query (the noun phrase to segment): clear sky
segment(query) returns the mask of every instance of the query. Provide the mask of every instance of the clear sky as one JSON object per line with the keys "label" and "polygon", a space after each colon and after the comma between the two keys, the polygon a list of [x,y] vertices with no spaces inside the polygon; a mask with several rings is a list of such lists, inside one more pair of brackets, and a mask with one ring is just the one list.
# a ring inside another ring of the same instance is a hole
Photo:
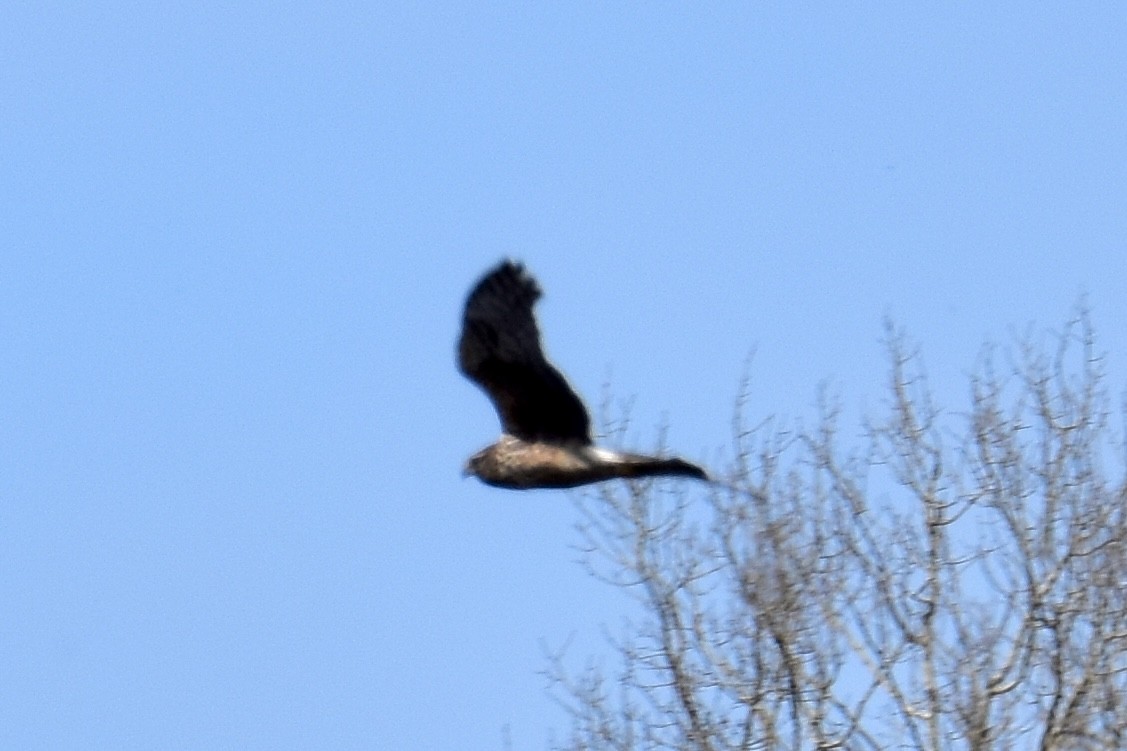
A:
{"label": "clear sky", "polygon": [[577,565],[574,498],[563,492],[505,493],[460,477],[461,461],[498,434],[489,403],[454,370],[453,347],[465,292],[501,256],[522,258],[546,288],[539,314],[549,353],[588,401],[634,399],[630,443],[647,449],[667,422],[669,444],[692,460],[715,463],[730,440],[733,399],[751,353],[751,417],[807,417],[824,382],[859,411],[883,402],[882,317],[891,316],[918,342],[939,401],[954,412],[966,408],[966,377],[983,345],[1031,325],[1057,327],[1086,293],[1117,395],[1127,384],[1127,5],[969,2],[947,9],[889,3],[809,4],[533,3],[330,3],[5,3],[0,19],[0,747],[26,749],[458,749],[543,748],[565,719],[544,690],[545,653],[570,642],[574,665],[607,655],[601,631],[618,632],[626,603]]}

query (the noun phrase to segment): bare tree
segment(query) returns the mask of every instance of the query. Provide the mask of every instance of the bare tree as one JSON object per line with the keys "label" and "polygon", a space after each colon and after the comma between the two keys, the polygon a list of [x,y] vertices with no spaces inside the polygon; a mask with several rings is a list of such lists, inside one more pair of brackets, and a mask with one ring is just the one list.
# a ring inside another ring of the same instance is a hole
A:
{"label": "bare tree", "polygon": [[970,410],[961,414],[940,411],[903,336],[888,327],[889,401],[883,415],[865,425],[863,445],[851,448],[839,436],[840,409],[827,399],[814,430],[781,430],[770,420],[748,427],[746,397],[737,401],[733,460],[726,477],[702,499],[692,488],[659,481],[607,484],[580,499],[585,559],[592,572],[636,598],[635,615],[613,641],[619,667],[571,673],[558,658],[549,669],[573,722],[567,740],[556,747],[570,751],[802,749],[1127,749],[1127,496],[1122,453],[1109,424],[1109,401],[1087,314],[1083,311],[1044,347],[1025,337],[1001,370],[989,351],[970,380]]}

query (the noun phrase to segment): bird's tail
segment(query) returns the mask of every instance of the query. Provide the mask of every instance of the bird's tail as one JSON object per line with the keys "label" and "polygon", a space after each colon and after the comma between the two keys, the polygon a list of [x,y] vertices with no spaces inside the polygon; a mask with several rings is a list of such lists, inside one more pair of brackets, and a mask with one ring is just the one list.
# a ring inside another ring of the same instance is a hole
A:
{"label": "bird's tail", "polygon": [[622,477],[671,476],[689,477],[706,481],[710,480],[707,473],[700,467],[679,458],[661,458],[635,454],[624,453],[619,455],[622,460],[620,467]]}

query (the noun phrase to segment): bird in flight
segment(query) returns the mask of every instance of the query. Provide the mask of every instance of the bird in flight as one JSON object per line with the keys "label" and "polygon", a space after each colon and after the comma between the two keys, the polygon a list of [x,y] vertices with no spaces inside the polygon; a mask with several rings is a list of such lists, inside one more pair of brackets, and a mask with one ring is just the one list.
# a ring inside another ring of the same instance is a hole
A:
{"label": "bird in flight", "polygon": [[651,476],[681,476],[707,480],[705,470],[679,458],[665,458],[608,450],[593,445],[585,406],[558,370],[548,362],[542,350],[532,307],[542,294],[538,285],[519,263],[506,260],[487,273],[472,289],[466,301],[457,354],[459,370],[488,394],[501,420],[502,438],[469,458],[464,470],[487,484],[511,489],[568,488],[615,478],[635,478]]}

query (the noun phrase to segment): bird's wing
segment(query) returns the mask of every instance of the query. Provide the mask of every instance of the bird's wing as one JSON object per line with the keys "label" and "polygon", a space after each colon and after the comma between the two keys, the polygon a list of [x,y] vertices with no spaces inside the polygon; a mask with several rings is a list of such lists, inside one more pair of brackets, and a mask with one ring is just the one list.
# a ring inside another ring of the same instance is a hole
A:
{"label": "bird's wing", "polygon": [[582,402],[563,377],[546,359],[541,348],[532,308],[542,293],[537,284],[522,266],[511,261],[505,261],[480,279],[467,298],[458,350],[458,364],[461,371],[485,391],[495,406],[505,433],[527,440],[590,442],[588,414]]}

